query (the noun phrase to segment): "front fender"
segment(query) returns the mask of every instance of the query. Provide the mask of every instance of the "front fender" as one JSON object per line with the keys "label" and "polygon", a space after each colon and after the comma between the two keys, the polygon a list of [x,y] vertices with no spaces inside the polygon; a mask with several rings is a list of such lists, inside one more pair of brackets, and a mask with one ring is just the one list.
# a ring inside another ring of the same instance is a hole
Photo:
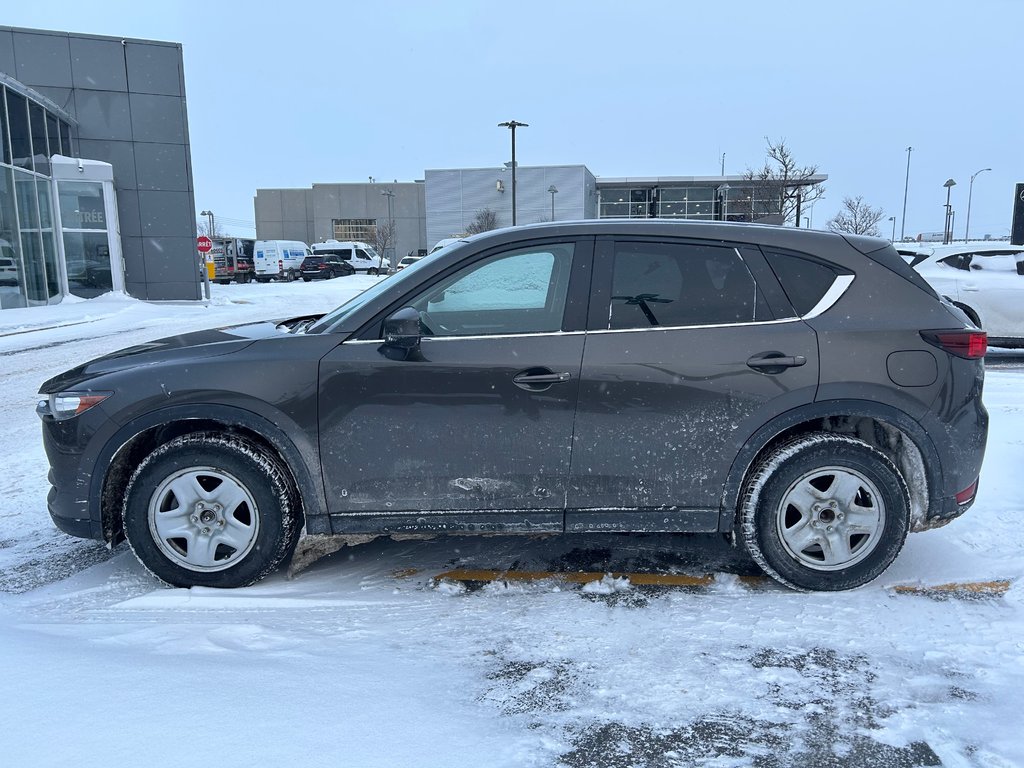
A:
{"label": "front fender", "polygon": [[[264,416],[242,407],[212,403],[190,403],[150,411],[124,424],[106,441],[98,455],[94,466],[106,468],[103,472],[94,473],[91,480],[89,514],[95,526],[102,526],[102,500],[104,487],[117,454],[137,436],[152,429],[189,421],[220,424],[227,428],[234,427],[253,432],[266,440],[280,455],[293,477],[301,497],[308,533],[329,532],[326,500],[320,467],[320,457],[315,435],[308,435],[301,429],[292,430],[290,435]],[[290,421],[285,415],[279,414],[282,422]]]}

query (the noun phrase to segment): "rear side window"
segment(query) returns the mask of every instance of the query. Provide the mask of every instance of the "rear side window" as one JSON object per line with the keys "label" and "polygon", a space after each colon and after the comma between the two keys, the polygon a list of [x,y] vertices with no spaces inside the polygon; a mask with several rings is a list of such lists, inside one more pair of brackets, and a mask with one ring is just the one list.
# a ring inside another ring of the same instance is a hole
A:
{"label": "rear side window", "polygon": [[779,252],[765,251],[765,256],[798,315],[805,315],[815,307],[828,291],[837,277],[837,272],[830,267],[821,263],[789,254]]}
{"label": "rear side window", "polygon": [[734,248],[693,244],[643,243],[616,243],[608,329],[623,329],[735,324],[771,319],[767,306],[746,266]]}
{"label": "rear side window", "polygon": [[966,271],[970,269],[972,258],[972,254],[955,254],[939,260],[940,264],[961,270]]}

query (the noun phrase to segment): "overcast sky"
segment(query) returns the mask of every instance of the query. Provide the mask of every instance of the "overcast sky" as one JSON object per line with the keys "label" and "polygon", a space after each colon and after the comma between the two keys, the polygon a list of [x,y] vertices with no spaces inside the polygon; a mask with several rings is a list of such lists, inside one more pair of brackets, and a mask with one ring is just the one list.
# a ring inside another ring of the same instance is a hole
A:
{"label": "overcast sky", "polygon": [[764,162],[765,137],[784,138],[799,160],[828,174],[827,195],[813,209],[813,225],[822,228],[847,196],[861,196],[901,224],[908,146],[912,146],[906,234],[943,230],[946,178],[952,178],[957,237],[963,237],[971,174],[988,167],[974,182],[971,233],[1008,234],[1014,183],[1024,181],[1024,0],[906,0],[667,2],[520,0],[513,2],[312,2],[293,0],[270,7],[261,2],[7,3],[0,24],[183,43],[197,212],[207,207],[225,218],[252,221],[256,188],[306,187],[314,183],[422,179],[425,168],[499,166],[509,159],[509,134],[496,123],[513,118],[531,124],[516,133],[519,165],[584,164],[599,177],[717,175],[724,152],[726,173],[741,173]]}

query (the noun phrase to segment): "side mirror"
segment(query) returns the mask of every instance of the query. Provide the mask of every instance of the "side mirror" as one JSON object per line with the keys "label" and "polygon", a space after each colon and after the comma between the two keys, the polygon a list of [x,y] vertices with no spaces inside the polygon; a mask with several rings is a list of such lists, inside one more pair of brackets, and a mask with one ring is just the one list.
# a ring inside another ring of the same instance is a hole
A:
{"label": "side mirror", "polygon": [[421,326],[419,313],[414,307],[402,307],[384,320],[384,342],[385,346],[409,350],[419,348],[421,333]]}

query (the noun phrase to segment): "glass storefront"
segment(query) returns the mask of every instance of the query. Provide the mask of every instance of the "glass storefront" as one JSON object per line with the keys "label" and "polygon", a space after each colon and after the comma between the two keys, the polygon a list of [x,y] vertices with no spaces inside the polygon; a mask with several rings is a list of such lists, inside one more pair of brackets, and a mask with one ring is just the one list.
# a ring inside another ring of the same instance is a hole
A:
{"label": "glass storefront", "polygon": [[754,221],[778,212],[779,203],[776,197],[769,198],[768,193],[750,186],[735,185],[723,190],[723,184],[717,183],[707,186],[674,186],[670,185],[627,188],[612,187],[600,188],[599,218],[655,218],[744,221]]}
{"label": "glass storefront", "polygon": [[105,213],[113,198],[105,195],[104,182],[59,182],[61,218],[54,209],[55,156],[71,156],[74,130],[66,116],[43,98],[6,77],[0,83],[0,309],[48,304],[60,301],[65,292],[88,298],[112,289],[110,238]]}

